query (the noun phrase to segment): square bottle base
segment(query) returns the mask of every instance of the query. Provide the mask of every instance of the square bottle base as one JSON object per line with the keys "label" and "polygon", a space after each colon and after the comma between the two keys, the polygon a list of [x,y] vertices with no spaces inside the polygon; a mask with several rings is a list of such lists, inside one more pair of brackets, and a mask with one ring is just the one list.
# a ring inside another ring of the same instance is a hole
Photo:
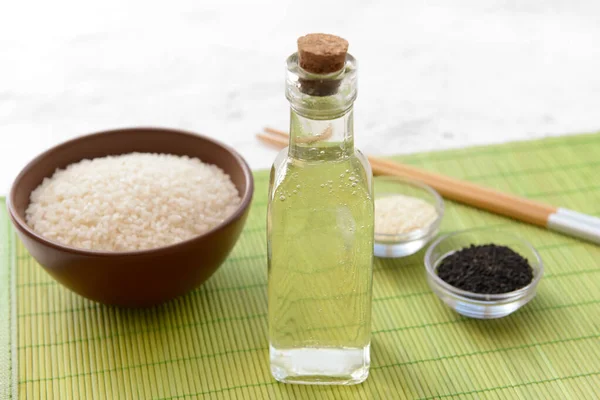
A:
{"label": "square bottle base", "polygon": [[362,348],[316,348],[312,347],[287,349],[280,349],[270,346],[270,361],[272,374],[276,380],[285,383],[325,385],[350,385],[362,383],[368,378],[370,363],[370,344]]}

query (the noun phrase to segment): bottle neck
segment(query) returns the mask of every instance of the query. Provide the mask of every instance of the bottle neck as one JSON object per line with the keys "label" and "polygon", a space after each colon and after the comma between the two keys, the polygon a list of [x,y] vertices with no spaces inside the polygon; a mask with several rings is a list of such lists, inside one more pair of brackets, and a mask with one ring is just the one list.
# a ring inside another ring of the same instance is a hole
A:
{"label": "bottle neck", "polygon": [[293,158],[308,161],[329,161],[346,158],[354,153],[353,122],[353,104],[357,95],[356,61],[350,54],[346,54],[346,63],[342,69],[334,73],[323,75],[309,73],[301,68],[298,62],[298,56],[296,53],[288,57],[287,63],[286,86],[286,96],[291,105],[291,119],[289,156]]}
{"label": "bottle neck", "polygon": [[333,161],[346,158],[354,153],[353,112],[352,105],[342,113],[327,117],[323,115],[314,115],[304,112],[300,112],[293,107],[291,109],[290,137],[289,146],[289,156],[296,159],[307,161]]}

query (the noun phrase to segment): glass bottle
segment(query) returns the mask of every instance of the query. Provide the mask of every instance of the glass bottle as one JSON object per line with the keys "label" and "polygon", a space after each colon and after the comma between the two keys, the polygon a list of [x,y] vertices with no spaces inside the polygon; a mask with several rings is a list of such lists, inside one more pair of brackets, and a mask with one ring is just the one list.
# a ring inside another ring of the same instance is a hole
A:
{"label": "glass bottle", "polygon": [[374,217],[371,168],[366,158],[354,147],[353,124],[353,105],[357,92],[355,59],[347,53],[345,66],[339,71],[325,76],[308,73],[300,68],[297,52],[287,59],[286,97],[291,102],[290,146],[279,153],[271,170],[268,211],[268,310],[271,372],[278,381],[311,384],[355,384],[366,380],[369,371],[370,351]]}

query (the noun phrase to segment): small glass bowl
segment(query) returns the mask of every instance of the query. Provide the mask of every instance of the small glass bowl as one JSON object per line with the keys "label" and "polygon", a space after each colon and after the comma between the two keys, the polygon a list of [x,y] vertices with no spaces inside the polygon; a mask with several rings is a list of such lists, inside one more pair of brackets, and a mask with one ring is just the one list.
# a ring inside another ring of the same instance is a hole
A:
{"label": "small glass bowl", "polygon": [[[374,240],[374,252],[375,256],[383,258],[396,258],[408,256],[414,254],[426,245],[438,232],[444,213],[444,202],[442,198],[434,189],[423,183],[406,178],[392,177],[378,177],[374,179],[374,185],[375,201],[380,198],[400,194],[415,197],[423,200],[434,206],[438,217],[428,226],[401,234],[392,234],[378,233],[375,229]],[[375,213],[377,216],[377,209]]]}
{"label": "small glass bowl", "polygon": [[[538,284],[543,274],[543,264],[539,254],[531,244],[515,235],[497,230],[491,229],[471,229],[445,235],[437,239],[428,249],[425,255],[425,264],[428,284],[438,297],[450,307],[460,314],[471,318],[486,319],[500,318],[510,314],[529,302],[535,295]],[[461,290],[443,281],[436,273],[437,268],[445,257],[472,244],[477,245],[494,244],[508,247],[527,259],[533,270],[533,278],[531,283],[524,287],[515,291],[499,294],[480,294]]]}

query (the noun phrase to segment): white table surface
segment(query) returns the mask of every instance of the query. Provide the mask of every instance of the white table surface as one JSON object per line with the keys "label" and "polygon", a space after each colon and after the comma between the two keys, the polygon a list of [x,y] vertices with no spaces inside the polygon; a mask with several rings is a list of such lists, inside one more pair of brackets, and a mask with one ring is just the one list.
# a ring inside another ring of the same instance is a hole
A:
{"label": "white table surface", "polygon": [[237,148],[254,168],[268,168],[276,152],[257,143],[253,135],[266,125],[287,129],[288,104],[283,95],[284,59],[295,50],[295,39],[304,33],[321,31],[338,34],[350,40],[350,51],[358,58],[360,90],[356,108],[355,129],[358,147],[371,154],[406,153],[600,130],[600,2],[595,0],[577,1],[482,1],[478,0],[423,2],[390,0],[300,1],[107,1],[56,1],[5,1],[0,8],[0,194],[5,193],[20,168],[38,153],[59,142],[86,133],[120,127],[147,125],[181,128],[213,136]]}

